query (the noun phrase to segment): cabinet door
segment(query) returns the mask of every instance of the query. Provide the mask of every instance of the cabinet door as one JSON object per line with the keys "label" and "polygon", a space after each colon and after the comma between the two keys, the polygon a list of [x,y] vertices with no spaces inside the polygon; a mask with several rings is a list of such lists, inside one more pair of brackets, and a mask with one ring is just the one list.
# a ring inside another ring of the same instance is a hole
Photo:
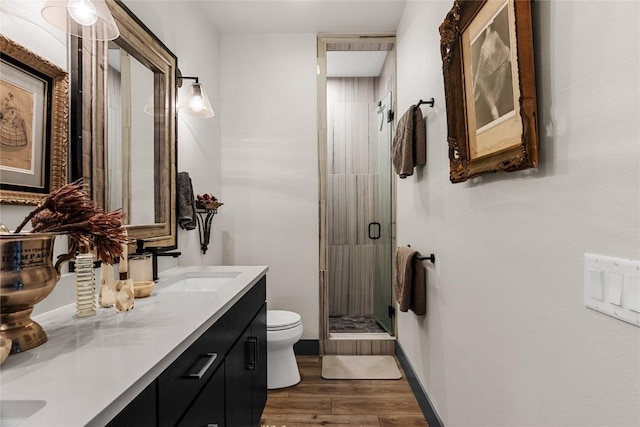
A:
{"label": "cabinet door", "polygon": [[267,337],[266,314],[266,303],[258,313],[251,324],[251,336],[256,338],[255,356],[256,362],[255,367],[252,373],[252,399],[251,404],[252,412],[252,426],[258,426],[260,423],[260,419],[267,400]]}
{"label": "cabinet door", "polygon": [[251,377],[252,371],[248,369],[249,355],[252,346],[249,340],[251,333],[250,327],[247,327],[225,358],[226,367],[225,372],[226,402],[226,419],[228,427],[248,427],[252,426],[251,408]]}
{"label": "cabinet door", "polygon": [[227,426],[232,427],[254,427],[259,426],[262,412],[266,403],[267,391],[267,376],[266,315],[266,305],[263,305],[258,313],[233,347],[225,360],[226,368],[227,414]]}
{"label": "cabinet door", "polygon": [[179,427],[225,427],[225,379],[224,375],[225,371],[223,363],[217,370],[190,407],[183,418],[178,424]]}
{"label": "cabinet door", "polygon": [[107,427],[127,427],[131,426],[142,427],[157,427],[156,404],[156,398],[157,382],[155,380],[146,388],[127,406],[115,417],[107,425]]}

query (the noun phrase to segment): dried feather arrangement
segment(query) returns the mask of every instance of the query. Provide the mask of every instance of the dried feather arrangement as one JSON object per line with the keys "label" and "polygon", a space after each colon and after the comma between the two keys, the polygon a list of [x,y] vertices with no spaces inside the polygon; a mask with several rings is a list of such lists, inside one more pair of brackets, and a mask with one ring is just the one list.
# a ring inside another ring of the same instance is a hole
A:
{"label": "dried feather arrangement", "polygon": [[16,229],[14,233],[19,233],[30,220],[32,227],[29,233],[46,232],[57,232],[67,234],[71,243],[77,248],[82,247],[94,247],[97,259],[109,264],[115,263],[122,254],[122,244],[126,242],[126,233],[122,225],[123,213],[120,209],[109,212],[103,212],[91,198],[85,189],[81,180],[65,185],[47,195],[41,203],[30,213]]}

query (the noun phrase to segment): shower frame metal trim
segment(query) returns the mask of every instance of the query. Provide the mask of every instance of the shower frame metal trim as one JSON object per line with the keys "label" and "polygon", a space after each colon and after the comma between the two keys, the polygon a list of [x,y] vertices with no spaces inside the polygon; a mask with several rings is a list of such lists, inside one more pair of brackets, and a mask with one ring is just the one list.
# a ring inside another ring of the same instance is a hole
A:
{"label": "shower frame metal trim", "polygon": [[[397,334],[397,316],[393,317],[395,337],[390,337],[388,345],[371,345],[369,340],[340,340],[330,339],[329,322],[329,291],[327,189],[327,101],[326,93],[327,75],[326,52],[330,50],[362,50],[366,47],[370,51],[372,45],[379,44],[379,50],[391,50],[395,47],[396,41],[395,33],[376,33],[372,34],[319,34],[317,40],[317,89],[318,107],[317,111],[318,135],[318,148],[319,240],[319,327],[320,355],[329,354],[394,354]],[[395,247],[396,225],[396,210],[392,209],[392,247]],[[395,180],[392,180],[392,205],[396,206],[396,197]],[[393,86],[395,91],[398,72],[394,70]],[[337,49],[342,44],[350,49]],[[328,48],[333,43],[335,48]],[[381,49],[386,44],[387,48]]]}

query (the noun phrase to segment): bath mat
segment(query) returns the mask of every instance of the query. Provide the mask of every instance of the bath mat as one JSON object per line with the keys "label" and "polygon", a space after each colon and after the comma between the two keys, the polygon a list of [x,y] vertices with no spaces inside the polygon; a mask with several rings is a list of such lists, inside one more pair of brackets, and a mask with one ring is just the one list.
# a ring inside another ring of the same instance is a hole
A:
{"label": "bath mat", "polygon": [[393,356],[355,356],[339,355],[337,356],[323,356],[322,361],[322,378],[327,379],[371,380],[379,379],[388,380],[402,379],[402,375]]}

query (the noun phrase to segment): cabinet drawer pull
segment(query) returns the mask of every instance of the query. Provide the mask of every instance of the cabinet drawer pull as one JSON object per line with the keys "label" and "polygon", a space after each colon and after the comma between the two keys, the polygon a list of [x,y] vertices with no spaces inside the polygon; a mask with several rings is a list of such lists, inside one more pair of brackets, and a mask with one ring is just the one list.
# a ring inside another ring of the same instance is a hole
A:
{"label": "cabinet drawer pull", "polygon": [[187,375],[189,378],[200,379],[204,376],[206,372],[211,366],[215,361],[217,358],[218,353],[206,353],[209,358],[203,367],[196,373],[190,373]]}
{"label": "cabinet drawer pull", "polygon": [[247,343],[251,348],[248,353],[247,370],[255,370],[257,367],[257,355],[259,351],[259,337],[248,337]]}
{"label": "cabinet drawer pull", "polygon": [[207,426],[205,427],[217,427],[220,425],[216,423],[217,424],[207,424]]}

